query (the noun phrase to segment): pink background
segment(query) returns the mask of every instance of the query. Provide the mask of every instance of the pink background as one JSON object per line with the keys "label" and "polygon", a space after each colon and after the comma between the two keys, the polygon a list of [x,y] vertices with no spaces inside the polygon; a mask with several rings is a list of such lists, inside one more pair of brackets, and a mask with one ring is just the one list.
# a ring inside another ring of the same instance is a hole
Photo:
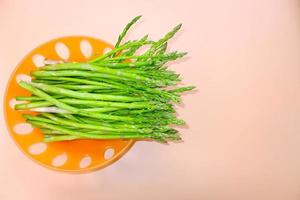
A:
{"label": "pink background", "polygon": [[182,74],[185,83],[198,86],[198,92],[183,97],[185,106],[178,109],[180,116],[188,121],[189,129],[182,129],[184,143],[165,145],[142,142],[136,144],[121,160],[109,167],[92,173],[77,175],[54,172],[37,165],[24,156],[14,144],[7,132],[2,113],[0,117],[0,200],[53,200],[70,199],[74,200],[123,199],[182,199],[229,200],[300,200],[300,34],[300,2],[296,0],[183,0],[151,0],[104,1],[78,0],[63,1],[59,0],[46,1],[36,0],[0,0],[0,89],[2,98],[10,73],[23,56],[39,44],[57,37],[71,35],[87,35],[97,37],[112,43],[116,41],[117,35],[129,19],[138,14],[143,14],[144,18],[130,34],[129,38],[134,38],[148,32],[155,40],[178,22],[183,22],[184,28],[172,43],[171,48],[189,51],[189,58],[171,67]]}

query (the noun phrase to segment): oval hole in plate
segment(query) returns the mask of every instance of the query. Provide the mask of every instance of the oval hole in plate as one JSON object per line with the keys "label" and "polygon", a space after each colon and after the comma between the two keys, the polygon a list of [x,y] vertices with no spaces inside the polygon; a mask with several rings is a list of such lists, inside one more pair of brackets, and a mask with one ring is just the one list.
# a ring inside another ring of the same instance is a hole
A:
{"label": "oval hole in plate", "polygon": [[113,157],[115,153],[115,150],[112,148],[107,148],[104,153],[104,159],[107,160]]}
{"label": "oval hole in plate", "polygon": [[45,66],[45,57],[39,54],[37,54],[33,56],[32,59],[32,60],[36,67],[40,67]]}
{"label": "oval hole in plate", "polygon": [[18,74],[16,77],[16,81],[19,83],[21,81],[27,82],[31,82],[32,79],[31,76],[24,74]]}
{"label": "oval hole in plate", "polygon": [[40,142],[38,143],[32,144],[28,149],[29,153],[33,155],[38,155],[43,153],[47,148],[47,144],[43,143],[44,142]]}
{"label": "oval hole in plate", "polygon": [[88,156],[83,157],[80,162],[79,165],[80,168],[84,168],[88,167],[91,163],[92,161],[91,157],[87,155]]}
{"label": "oval hole in plate", "polygon": [[13,129],[16,134],[21,135],[25,135],[31,133],[33,130],[33,126],[32,128],[31,124],[27,123],[19,123],[15,125]]}
{"label": "oval hole in plate", "polygon": [[69,49],[64,43],[60,42],[58,42],[57,44],[56,42],[55,49],[55,50],[59,57],[60,57],[65,60],[67,60],[69,58],[70,54]]}
{"label": "oval hole in plate", "polygon": [[107,47],[103,50],[103,54],[107,53],[112,50],[111,48]]}
{"label": "oval hole in plate", "polygon": [[56,167],[63,166],[66,162],[68,158],[66,153],[62,153],[64,154],[61,154],[55,157],[52,161],[52,165]]}
{"label": "oval hole in plate", "polygon": [[81,52],[86,58],[90,58],[92,56],[93,50],[92,46],[89,41],[85,40],[82,40],[80,43],[80,48]]}
{"label": "oval hole in plate", "polygon": [[9,101],[9,106],[13,109],[15,109],[15,105],[20,104],[26,103],[26,101],[18,101],[14,98]]}

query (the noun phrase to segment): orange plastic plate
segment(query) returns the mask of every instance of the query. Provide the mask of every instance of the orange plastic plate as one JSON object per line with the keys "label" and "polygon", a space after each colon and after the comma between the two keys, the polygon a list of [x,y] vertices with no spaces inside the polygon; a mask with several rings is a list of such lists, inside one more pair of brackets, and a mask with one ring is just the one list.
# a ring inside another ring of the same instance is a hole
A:
{"label": "orange plastic plate", "polygon": [[116,161],[129,150],[134,143],[134,140],[79,140],[59,142],[47,143],[43,143],[43,135],[39,129],[31,127],[21,116],[24,113],[35,113],[31,111],[18,111],[14,110],[14,105],[18,103],[15,99],[16,96],[29,96],[30,93],[19,87],[16,81],[30,79],[30,72],[43,65],[45,59],[50,60],[78,61],[83,62],[101,54],[113,46],[101,40],[89,37],[81,36],[72,36],[70,37],[65,37],[52,40],[38,47],[29,53],[20,63],[12,74],[7,86],[7,89],[4,101],[4,109],[7,126],[11,136],[17,145],[29,158],[46,167],[55,170],[69,172],[86,172],[102,168]]}

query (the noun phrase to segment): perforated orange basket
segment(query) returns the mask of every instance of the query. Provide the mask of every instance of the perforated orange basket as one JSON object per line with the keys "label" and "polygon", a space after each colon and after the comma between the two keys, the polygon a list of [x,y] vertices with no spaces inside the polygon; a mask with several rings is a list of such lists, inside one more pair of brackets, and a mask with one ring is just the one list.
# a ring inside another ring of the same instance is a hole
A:
{"label": "perforated orange basket", "polygon": [[14,110],[14,106],[17,102],[15,99],[16,96],[25,96],[31,94],[17,85],[17,81],[26,79],[30,79],[30,72],[44,65],[44,59],[53,60],[76,61],[82,62],[92,58],[101,54],[113,46],[101,40],[89,37],[81,36],[72,36],[70,37],[65,37],[52,40],[36,48],[27,55],[20,63],[12,74],[7,86],[4,102],[4,111],[8,129],[13,139],[19,147],[29,158],[46,167],[55,170],[69,172],[86,172],[102,168],[116,161],[130,149],[134,143],[134,140],[79,140],[59,142],[47,143],[43,143],[43,135],[39,129],[33,128],[20,116],[25,113],[35,113],[31,111],[18,111]]}

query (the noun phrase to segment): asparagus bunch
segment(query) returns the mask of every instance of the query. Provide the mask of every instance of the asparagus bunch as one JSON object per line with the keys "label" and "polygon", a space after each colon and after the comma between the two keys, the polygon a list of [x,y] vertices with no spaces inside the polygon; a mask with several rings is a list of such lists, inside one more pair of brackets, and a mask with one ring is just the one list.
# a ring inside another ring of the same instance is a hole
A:
{"label": "asparagus bunch", "polygon": [[[185,56],[186,52],[167,52],[167,43],[180,28],[180,23],[158,41],[149,40],[147,35],[140,39],[121,43],[129,28],[142,16],[137,16],[127,24],[123,31],[119,36],[113,50],[87,62],[69,62],[46,65],[31,73],[33,78],[32,82],[19,81],[19,85],[33,94],[29,96],[20,96],[15,99],[29,102],[15,105],[15,110],[34,110],[40,114],[34,115],[22,115],[25,119],[35,127],[41,128],[46,142],[82,139],[150,139],[162,142],[181,140],[177,130],[169,126],[173,124],[180,125],[186,123],[182,120],[176,118],[174,104],[180,102],[180,96],[182,92],[191,90],[195,87],[175,87],[180,80],[179,74],[166,68],[166,63]],[[142,46],[148,48],[146,52],[142,54],[137,53]]]}

